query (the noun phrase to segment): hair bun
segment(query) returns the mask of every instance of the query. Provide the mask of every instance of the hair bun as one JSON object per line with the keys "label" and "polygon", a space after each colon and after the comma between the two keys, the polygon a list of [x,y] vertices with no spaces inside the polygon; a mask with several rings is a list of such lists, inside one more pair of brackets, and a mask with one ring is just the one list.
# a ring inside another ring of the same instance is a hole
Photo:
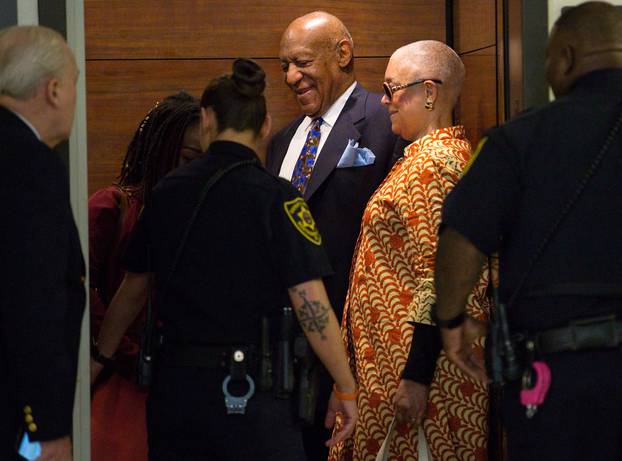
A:
{"label": "hair bun", "polygon": [[251,60],[242,58],[238,58],[233,62],[232,69],[232,79],[235,84],[237,90],[243,95],[249,97],[254,97],[261,96],[266,86],[265,78],[266,76],[264,71],[258,64]]}

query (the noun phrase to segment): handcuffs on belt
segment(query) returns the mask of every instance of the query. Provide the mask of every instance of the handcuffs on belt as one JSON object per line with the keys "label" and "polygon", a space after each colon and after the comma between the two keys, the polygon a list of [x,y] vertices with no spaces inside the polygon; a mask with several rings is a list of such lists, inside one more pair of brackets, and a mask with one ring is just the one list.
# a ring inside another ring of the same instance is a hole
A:
{"label": "handcuffs on belt", "polygon": [[541,354],[558,352],[571,351],[616,347],[622,342],[622,338],[619,332],[622,328],[615,315],[606,315],[597,317],[586,318],[573,321],[567,326],[555,328],[543,331],[532,337],[525,340],[526,358],[527,365],[522,376],[520,396],[521,404],[526,407],[526,415],[529,419],[534,416],[539,405],[543,403],[551,384],[551,370],[545,362],[534,360],[537,348]]}
{"label": "handcuffs on belt", "polygon": [[[224,400],[227,411],[227,415],[235,414],[244,415],[248,401],[255,393],[255,384],[253,380],[247,373],[248,354],[245,348],[235,346],[232,350],[230,364],[230,373],[224,379],[222,385],[222,389],[224,396]],[[237,380],[246,380],[249,387],[247,393],[241,396],[233,396],[229,390],[229,383]]]}

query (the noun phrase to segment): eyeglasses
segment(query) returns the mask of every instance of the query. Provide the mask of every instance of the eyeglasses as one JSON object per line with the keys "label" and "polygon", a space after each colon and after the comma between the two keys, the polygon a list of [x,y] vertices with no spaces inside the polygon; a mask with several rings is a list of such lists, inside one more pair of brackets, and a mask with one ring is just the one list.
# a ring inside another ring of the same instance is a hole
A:
{"label": "eyeglasses", "polygon": [[439,84],[444,83],[440,80],[436,79],[420,79],[410,83],[392,86],[387,82],[383,82],[382,86],[385,94],[390,101],[391,101],[393,93],[402,89],[429,81]]}

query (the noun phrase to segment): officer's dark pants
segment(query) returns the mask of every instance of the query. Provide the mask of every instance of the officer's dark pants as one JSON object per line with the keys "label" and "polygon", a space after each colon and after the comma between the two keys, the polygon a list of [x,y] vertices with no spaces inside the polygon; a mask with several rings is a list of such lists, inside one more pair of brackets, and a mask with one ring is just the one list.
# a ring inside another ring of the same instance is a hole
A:
{"label": "officer's dark pants", "polygon": [[315,421],[313,425],[302,428],[303,443],[307,461],[325,461],[328,457],[328,448],[324,443],[332,437],[332,429],[326,429],[324,425],[329,400],[332,389],[333,380],[327,371],[318,360],[317,366],[319,367],[318,392]]}
{"label": "officer's dark pants", "polygon": [[552,371],[552,384],[546,400],[532,419],[526,419],[524,407],[519,404],[519,383],[508,384],[504,396],[504,421],[507,430],[509,461],[568,460],[622,461],[622,348],[606,350],[571,352],[552,354],[543,358]]}
{"label": "officer's dark pants", "polygon": [[304,459],[300,430],[292,421],[291,402],[287,400],[276,400],[269,394],[256,393],[248,403],[246,415],[227,415],[221,386],[225,374],[219,370],[191,368],[162,368],[157,372],[147,404],[147,422],[150,461],[228,461],[265,460],[300,461]]}

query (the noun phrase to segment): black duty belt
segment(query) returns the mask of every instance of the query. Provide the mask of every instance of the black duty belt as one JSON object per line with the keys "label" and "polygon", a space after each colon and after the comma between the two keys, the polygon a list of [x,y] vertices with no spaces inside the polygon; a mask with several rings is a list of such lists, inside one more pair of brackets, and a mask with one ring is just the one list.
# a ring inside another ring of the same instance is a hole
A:
{"label": "black duty belt", "polygon": [[535,287],[527,291],[523,296],[527,298],[553,296],[581,296],[592,297],[615,298],[622,298],[622,284],[616,283],[574,283],[558,283],[540,287]]}
{"label": "black duty belt", "polygon": [[192,345],[186,345],[166,344],[163,349],[161,355],[162,364],[166,366],[175,367],[188,367],[211,368],[217,369],[227,367],[229,363],[229,359],[231,352],[231,346],[214,346]]}
{"label": "black duty belt", "polygon": [[622,344],[622,321],[617,321],[614,316],[592,318],[573,322],[569,326],[547,330],[535,334],[532,338],[538,351],[542,354],[569,351],[579,351],[589,349],[610,348],[614,348]]}

